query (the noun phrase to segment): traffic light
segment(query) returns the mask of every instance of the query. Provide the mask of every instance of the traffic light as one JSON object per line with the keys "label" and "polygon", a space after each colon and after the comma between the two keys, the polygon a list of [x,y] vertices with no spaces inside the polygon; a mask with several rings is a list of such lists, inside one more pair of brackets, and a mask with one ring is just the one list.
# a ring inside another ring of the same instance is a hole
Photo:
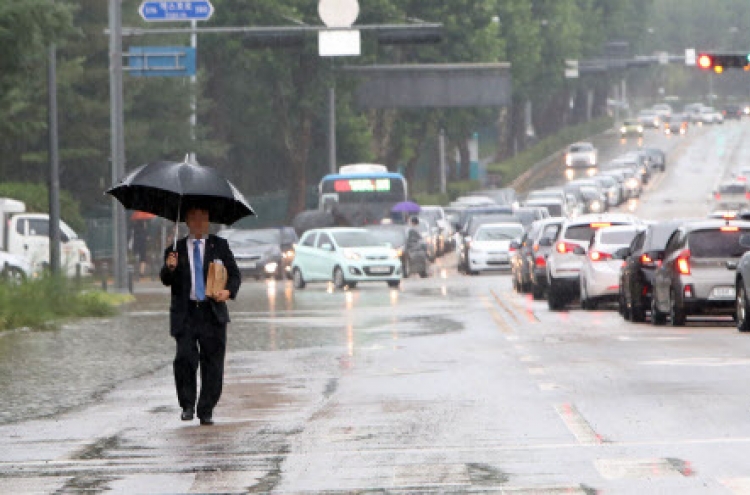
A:
{"label": "traffic light", "polygon": [[720,73],[729,68],[740,68],[746,71],[750,71],[750,54],[733,54],[721,53],[705,52],[699,54],[697,58],[697,64],[700,69],[713,69],[716,73]]}

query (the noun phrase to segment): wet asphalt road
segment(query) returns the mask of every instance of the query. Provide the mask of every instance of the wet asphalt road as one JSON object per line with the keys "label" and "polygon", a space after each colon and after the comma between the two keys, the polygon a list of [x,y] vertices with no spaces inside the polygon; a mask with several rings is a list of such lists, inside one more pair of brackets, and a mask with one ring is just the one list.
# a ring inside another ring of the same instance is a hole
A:
{"label": "wet asphalt road", "polygon": [[[213,428],[180,422],[171,376],[172,343],[167,334],[167,292],[156,283],[144,282],[137,286],[138,301],[117,318],[74,322],[55,332],[13,332],[0,336],[0,415],[0,493],[553,493],[750,493],[750,340],[736,331],[729,320],[697,320],[680,329],[625,323],[613,310],[549,312],[545,304],[513,293],[508,274],[458,275],[451,255],[434,266],[431,278],[405,280],[400,291],[363,283],[354,291],[335,291],[322,284],[295,291],[289,283],[247,281],[232,306],[226,383]],[[686,138],[668,139],[651,131],[643,141],[669,150],[668,172],[657,176],[634,211],[646,218],[704,215],[712,185],[748,155],[750,123],[696,129]],[[631,146],[612,137],[607,154]]]}

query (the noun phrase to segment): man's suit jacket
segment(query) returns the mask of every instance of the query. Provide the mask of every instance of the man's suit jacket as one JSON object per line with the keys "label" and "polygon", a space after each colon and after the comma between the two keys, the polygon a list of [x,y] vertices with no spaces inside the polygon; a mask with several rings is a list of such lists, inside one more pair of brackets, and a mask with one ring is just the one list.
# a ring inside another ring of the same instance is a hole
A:
{"label": "man's suit jacket", "polygon": [[[170,321],[170,335],[176,336],[182,333],[189,324],[188,317],[188,312],[192,282],[190,262],[187,249],[187,237],[177,241],[178,265],[172,272],[166,265],[166,258],[172,250],[171,246],[164,251],[164,265],[161,270],[160,277],[164,285],[171,287]],[[214,235],[210,235],[206,238],[203,259],[203,277],[205,282],[207,276],[209,263],[213,261],[221,260],[227,271],[227,279],[226,288],[230,293],[230,298],[235,299],[241,283],[241,275],[231,250],[226,240]],[[230,321],[227,305],[223,302],[220,303],[208,298],[217,325],[224,325]]]}

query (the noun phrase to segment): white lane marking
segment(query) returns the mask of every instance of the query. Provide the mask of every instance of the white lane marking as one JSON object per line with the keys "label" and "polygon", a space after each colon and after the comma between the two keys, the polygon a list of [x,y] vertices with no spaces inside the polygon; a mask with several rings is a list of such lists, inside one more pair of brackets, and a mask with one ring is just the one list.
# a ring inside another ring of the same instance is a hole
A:
{"label": "white lane marking", "polygon": [[555,405],[555,409],[569,430],[576,438],[580,444],[587,445],[598,445],[605,443],[605,439],[595,431],[573,404],[569,403],[565,403]]}
{"label": "white lane marking", "polygon": [[746,358],[698,357],[693,358],[684,358],[665,360],[643,361],[638,364],[649,366],[682,366],[705,367],[743,366],[747,366],[750,365],[750,359]]}
{"label": "white lane marking", "polygon": [[519,358],[521,362],[535,362],[539,360],[538,356],[528,355],[524,355]]}
{"label": "white lane marking", "polygon": [[540,391],[551,391],[556,390],[560,388],[557,384],[553,383],[549,382],[551,383],[540,383],[538,384]]}
{"label": "white lane marking", "polygon": [[598,459],[594,461],[595,466],[602,477],[609,480],[624,479],[650,479],[659,477],[674,476],[692,476],[694,472],[689,462],[683,461],[679,459],[655,458],[651,459],[625,458],[618,459]]}
{"label": "white lane marking", "polygon": [[670,336],[645,336],[641,337],[625,336],[619,336],[615,338],[620,341],[627,342],[637,342],[660,341],[679,341],[688,340],[690,337]]}
{"label": "white lane marking", "polygon": [[541,367],[535,367],[533,368],[529,368],[528,370],[529,374],[537,376],[545,375],[546,373],[545,369]]}

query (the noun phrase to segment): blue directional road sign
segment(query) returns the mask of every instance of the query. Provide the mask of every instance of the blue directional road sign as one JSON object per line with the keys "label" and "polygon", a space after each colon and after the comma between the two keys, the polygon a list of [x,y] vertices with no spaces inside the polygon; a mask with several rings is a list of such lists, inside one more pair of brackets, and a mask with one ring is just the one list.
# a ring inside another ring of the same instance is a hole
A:
{"label": "blue directional road sign", "polygon": [[207,0],[185,0],[181,1],[145,1],[140,5],[139,12],[142,18],[146,21],[186,21],[190,20],[203,21],[207,20],[212,16],[214,9],[213,5]]}
{"label": "blue directional road sign", "polygon": [[146,46],[142,47],[130,47],[130,51],[126,55],[129,60],[127,70],[130,75],[152,77],[183,77],[194,76],[196,72],[196,63],[195,48],[176,46]]}

